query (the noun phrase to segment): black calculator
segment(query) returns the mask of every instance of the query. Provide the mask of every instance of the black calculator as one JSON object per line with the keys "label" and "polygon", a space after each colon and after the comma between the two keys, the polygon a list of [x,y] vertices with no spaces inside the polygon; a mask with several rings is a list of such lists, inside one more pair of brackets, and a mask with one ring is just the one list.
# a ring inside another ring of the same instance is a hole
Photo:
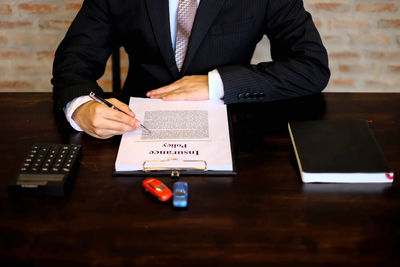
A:
{"label": "black calculator", "polygon": [[63,196],[69,188],[72,182],[72,177],[75,173],[78,167],[79,161],[81,154],[81,146],[72,144],[34,144],[30,149],[25,158],[19,170],[14,184],[8,187],[10,194],[23,195],[36,195],[43,196],[47,195],[52,196]]}

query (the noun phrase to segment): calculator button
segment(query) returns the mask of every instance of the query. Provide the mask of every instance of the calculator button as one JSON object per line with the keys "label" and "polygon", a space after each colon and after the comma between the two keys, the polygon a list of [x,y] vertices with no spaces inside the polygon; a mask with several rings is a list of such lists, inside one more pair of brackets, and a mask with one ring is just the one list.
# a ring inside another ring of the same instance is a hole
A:
{"label": "calculator button", "polygon": [[34,163],[39,163],[43,162],[44,158],[36,158],[34,161]]}
{"label": "calculator button", "polygon": [[33,162],[31,166],[36,167],[40,167],[41,165],[41,163],[39,162],[34,162],[34,164]]}
{"label": "calculator button", "polygon": [[48,152],[49,148],[47,147],[43,147],[40,149],[40,153],[46,154]]}

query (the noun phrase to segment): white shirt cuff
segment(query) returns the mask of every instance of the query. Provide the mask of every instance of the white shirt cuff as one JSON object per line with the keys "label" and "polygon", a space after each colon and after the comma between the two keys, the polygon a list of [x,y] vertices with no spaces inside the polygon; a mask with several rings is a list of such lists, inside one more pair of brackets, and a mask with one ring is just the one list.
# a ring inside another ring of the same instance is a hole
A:
{"label": "white shirt cuff", "polygon": [[66,107],[63,108],[67,120],[74,129],[78,131],[83,131],[76,123],[72,118],[72,116],[74,112],[78,107],[87,102],[91,100],[93,100],[88,96],[82,96],[74,99],[67,103]]}
{"label": "white shirt cuff", "polygon": [[213,71],[208,72],[208,76],[209,94],[209,99],[212,100],[219,100],[223,98],[224,96],[224,88],[222,80],[220,75],[217,69],[211,70]]}

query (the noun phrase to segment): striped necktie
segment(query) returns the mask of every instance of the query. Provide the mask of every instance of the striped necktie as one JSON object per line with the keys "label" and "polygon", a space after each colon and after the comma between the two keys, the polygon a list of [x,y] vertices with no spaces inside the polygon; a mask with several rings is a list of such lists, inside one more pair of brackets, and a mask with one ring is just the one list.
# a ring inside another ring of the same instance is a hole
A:
{"label": "striped necktie", "polygon": [[188,46],[189,39],[191,32],[197,8],[197,4],[196,0],[179,0],[177,19],[176,45],[175,50],[175,58],[179,72],[181,70],[184,61]]}

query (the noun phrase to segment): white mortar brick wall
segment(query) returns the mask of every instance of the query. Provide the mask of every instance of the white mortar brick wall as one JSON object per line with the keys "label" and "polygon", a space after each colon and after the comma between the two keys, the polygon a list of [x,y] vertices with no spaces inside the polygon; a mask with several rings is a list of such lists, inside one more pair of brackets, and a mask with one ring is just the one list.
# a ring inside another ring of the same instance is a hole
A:
{"label": "white mortar brick wall", "polygon": [[[329,84],[325,91],[336,92],[400,92],[400,0],[390,1],[350,0],[304,0],[305,7],[312,15],[328,51],[332,76]],[[35,91],[48,92],[52,90],[50,82],[54,52],[76,14],[81,6],[82,1],[66,0],[2,0],[0,4],[0,92],[12,92]],[[270,60],[268,39],[264,38],[258,46],[253,58],[252,63]],[[99,84],[107,91],[111,91],[111,66],[108,62],[105,75],[99,80]],[[121,58],[122,77],[124,81],[129,64],[126,56],[123,52]]]}

